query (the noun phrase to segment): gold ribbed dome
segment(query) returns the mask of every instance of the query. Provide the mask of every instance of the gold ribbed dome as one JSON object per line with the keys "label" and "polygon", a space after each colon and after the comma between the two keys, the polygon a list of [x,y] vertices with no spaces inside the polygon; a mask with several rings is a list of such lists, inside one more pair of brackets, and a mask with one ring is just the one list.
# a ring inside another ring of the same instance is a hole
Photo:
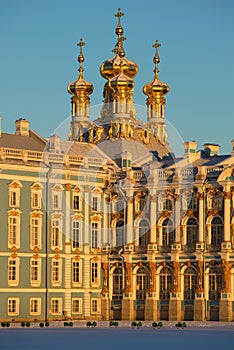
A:
{"label": "gold ribbed dome", "polygon": [[168,85],[165,83],[161,82],[158,78],[159,68],[158,70],[158,65],[160,62],[160,58],[158,52],[158,48],[162,45],[158,43],[158,40],[156,40],[156,43],[152,46],[156,48],[156,52],[153,61],[155,65],[154,73],[154,77],[153,81],[146,84],[143,88],[143,93],[150,97],[151,96],[158,93],[164,95],[168,93],[170,89]]}
{"label": "gold ribbed dome", "polygon": [[86,45],[85,44],[81,38],[80,41],[77,45],[80,46],[80,53],[78,57],[78,61],[80,65],[80,66],[78,70],[79,72],[79,76],[77,80],[72,82],[68,84],[68,88],[67,89],[70,94],[75,95],[88,95],[92,93],[94,89],[92,84],[91,83],[86,81],[83,77],[83,72],[84,70],[82,65],[84,61],[84,58],[82,50],[82,46]]}
{"label": "gold ribbed dome", "polygon": [[118,19],[118,24],[116,28],[116,33],[118,37],[117,43],[116,43],[114,51],[115,55],[111,58],[103,62],[100,68],[100,73],[104,78],[109,79],[114,77],[120,73],[120,63],[122,60],[123,70],[124,74],[131,78],[135,77],[138,71],[138,67],[136,63],[130,60],[125,57],[125,52],[123,46],[123,41],[127,39],[123,36],[123,29],[120,22],[120,18],[124,15],[119,8],[117,14],[114,15],[119,18]]}
{"label": "gold ribbed dome", "polygon": [[117,90],[124,90],[133,89],[134,85],[134,83],[133,79],[128,76],[124,73],[126,70],[126,68],[122,59],[120,62],[120,70],[119,74],[113,77],[109,80],[109,83],[112,89]]}

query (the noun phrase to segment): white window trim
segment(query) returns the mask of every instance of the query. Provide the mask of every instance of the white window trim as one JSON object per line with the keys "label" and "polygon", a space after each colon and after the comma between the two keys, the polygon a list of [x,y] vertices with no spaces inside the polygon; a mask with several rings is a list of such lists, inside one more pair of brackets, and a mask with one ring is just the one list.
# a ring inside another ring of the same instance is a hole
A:
{"label": "white window trim", "polygon": [[[8,248],[13,248],[11,247],[15,246],[17,250],[18,249],[20,248],[20,230],[21,222],[20,217],[21,211],[13,209],[9,211],[8,212]],[[10,239],[10,218],[15,218],[17,219],[16,228],[16,243],[14,244],[11,243],[9,237]]]}
{"label": "white window trim", "polygon": [[[8,185],[9,189],[9,207],[14,208],[16,208],[20,206],[20,191],[22,187],[22,184],[18,181],[14,180]],[[14,206],[11,202],[11,196],[12,192],[15,192],[16,194],[16,203]]]}
{"label": "white window trim", "polygon": [[[91,230],[90,234],[91,234],[90,240],[91,244],[90,247],[91,245],[91,251],[94,251],[100,248],[101,244],[101,223],[100,221],[92,220],[91,221]],[[92,224],[97,224],[97,247],[93,247],[92,234]]]}
{"label": "white window trim", "polygon": [[[63,189],[62,185],[59,185],[57,184],[53,186],[52,191],[52,210],[56,211],[61,210],[62,210],[62,201]],[[57,195],[58,197],[58,206],[55,207],[54,204],[54,196]]]}
{"label": "white window trim", "polygon": [[[31,213],[30,214],[30,249],[33,250],[36,246],[39,249],[43,248],[42,247],[41,240],[42,242],[42,212],[35,211]],[[32,221],[33,219],[37,219],[38,221],[38,245],[36,245],[32,244]]]}
{"label": "white window trim", "polygon": [[[41,209],[41,198],[42,200],[41,190],[32,190],[31,193],[31,208],[34,209]],[[38,205],[35,205],[34,202],[34,195],[38,195]]]}
{"label": "white window trim", "polygon": [[[31,287],[37,287],[41,285],[41,258],[36,259],[32,258],[30,260],[30,283]],[[38,263],[38,280],[36,281],[32,280],[32,276],[31,271],[32,263],[33,261],[37,261]]]}
{"label": "white window trim", "polygon": [[[51,298],[51,314],[54,315],[61,315],[62,313],[62,298]],[[55,300],[59,301],[59,308],[58,312],[53,312],[52,305]]]}
{"label": "white window trim", "polygon": [[[8,307],[8,316],[18,316],[19,314],[19,298],[17,297],[15,298],[8,298],[8,305],[7,303]],[[14,312],[10,312],[9,309],[9,303],[11,300],[15,300],[16,302],[16,311]]]}
{"label": "white window trim", "polygon": [[[72,234],[71,241],[71,245],[72,251],[75,251],[77,249],[82,250],[82,236],[83,228],[82,221],[80,216],[78,217],[77,218],[75,214],[72,218],[71,227],[71,236]],[[79,247],[73,247],[73,222],[79,222]]]}
{"label": "white window trim", "polygon": [[[62,259],[52,259],[51,262],[51,280],[52,286],[61,286],[62,282]],[[59,272],[58,272],[59,274],[58,281],[54,281],[53,278],[53,263],[55,262],[59,262],[59,267],[58,265]]]}
{"label": "white window trim", "polygon": [[[11,286],[18,286],[19,282],[19,266],[20,262],[19,257],[14,258],[10,257],[9,259],[8,257],[8,285]],[[13,281],[9,280],[9,271],[10,261],[16,261],[16,279]]]}
{"label": "white window trim", "polygon": [[[98,261],[91,260],[90,265],[90,282],[93,288],[94,287],[99,287],[100,285],[100,263],[99,259]],[[97,263],[97,277],[96,281],[92,282],[92,263]]]}
{"label": "white window trim", "polygon": [[[81,212],[82,210],[82,197],[81,192],[77,190],[73,190],[72,195],[72,210],[75,212]],[[74,197],[77,196],[79,197],[79,209],[75,209],[74,206]]]}
{"label": "white window trim", "polygon": [[[30,315],[37,315],[37,316],[41,315],[41,298],[30,298],[30,302],[29,306],[30,308],[29,312],[30,310]],[[39,301],[38,302],[38,311],[36,312],[31,311],[31,302],[35,300]]]}
{"label": "white window trim", "polygon": [[[100,300],[97,298],[91,298],[91,314],[95,314],[95,315],[100,313]],[[96,301],[97,303],[97,311],[93,311],[93,304],[92,306],[93,301]]]}
{"label": "white window trim", "polygon": [[81,259],[79,260],[72,259],[72,277],[73,277],[73,264],[74,262],[78,262],[79,264],[79,282],[75,282],[74,283],[73,278],[72,278],[72,286],[77,287],[83,286],[82,285],[82,261]]}
{"label": "white window trim", "polygon": [[[51,249],[54,250],[57,248],[60,250],[62,250],[62,234],[63,222],[62,215],[64,214],[58,214],[56,215],[52,215],[51,220]],[[53,245],[53,220],[58,220],[59,222],[59,232],[58,241],[58,245]]]}
{"label": "white window trim", "polygon": [[[82,298],[72,298],[72,314],[82,314]],[[79,311],[77,312],[73,310],[73,301],[79,301]]]}

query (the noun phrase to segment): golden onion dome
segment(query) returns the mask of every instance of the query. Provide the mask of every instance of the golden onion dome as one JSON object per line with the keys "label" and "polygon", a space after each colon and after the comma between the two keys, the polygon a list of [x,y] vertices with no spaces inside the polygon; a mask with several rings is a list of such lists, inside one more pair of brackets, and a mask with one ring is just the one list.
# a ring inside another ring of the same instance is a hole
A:
{"label": "golden onion dome", "polygon": [[108,79],[112,78],[120,73],[120,61],[122,61],[124,66],[124,74],[131,78],[135,77],[138,71],[138,67],[136,63],[130,60],[125,57],[125,53],[123,45],[123,41],[127,39],[123,36],[123,29],[120,22],[120,18],[124,15],[119,8],[117,14],[115,14],[115,17],[118,17],[118,24],[115,31],[118,37],[117,44],[116,42],[115,49],[112,51],[116,54],[113,57],[103,62],[100,68],[100,73],[104,78]]}
{"label": "golden onion dome", "polygon": [[79,76],[77,80],[69,83],[67,89],[70,94],[75,95],[80,95],[84,94],[88,95],[92,93],[94,89],[92,84],[84,79],[83,76],[83,70],[84,72],[83,66],[84,58],[82,50],[82,46],[86,45],[85,44],[81,38],[80,41],[77,45],[78,46],[80,46],[80,53],[78,57],[78,61],[80,65],[78,70],[79,72]]}
{"label": "golden onion dome", "polygon": [[134,86],[134,80],[125,74],[126,68],[124,64],[124,61],[121,61],[120,64],[120,70],[119,74],[113,77],[109,80],[109,83],[112,89],[117,90],[117,89],[128,88],[132,89]]}
{"label": "golden onion dome", "polygon": [[154,78],[152,82],[146,84],[143,88],[143,92],[148,96],[150,96],[156,93],[160,93],[160,94],[164,95],[168,93],[170,89],[168,85],[165,83],[161,82],[158,78],[159,68],[158,70],[158,65],[160,62],[160,58],[158,52],[158,48],[162,45],[158,43],[158,40],[156,40],[156,43],[152,46],[157,49],[156,50],[156,51],[153,61],[155,65],[154,74]]}

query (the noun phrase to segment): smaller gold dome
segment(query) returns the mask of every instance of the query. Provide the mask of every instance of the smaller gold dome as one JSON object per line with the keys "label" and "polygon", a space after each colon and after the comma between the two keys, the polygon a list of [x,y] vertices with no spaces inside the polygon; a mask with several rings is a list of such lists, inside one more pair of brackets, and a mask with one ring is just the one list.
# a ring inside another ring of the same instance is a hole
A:
{"label": "smaller gold dome", "polygon": [[154,73],[154,77],[153,81],[146,84],[143,88],[143,93],[150,97],[151,95],[158,94],[164,95],[168,93],[170,89],[168,85],[165,83],[161,82],[158,78],[159,68],[158,70],[158,65],[160,62],[160,58],[158,54],[158,48],[162,45],[158,43],[158,40],[156,40],[156,43],[152,46],[156,48],[156,52],[153,61],[155,65]]}
{"label": "smaller gold dome", "polygon": [[110,82],[110,86],[115,90],[126,88],[124,89],[133,89],[134,85],[134,82],[132,78],[131,78],[125,74],[126,68],[122,60],[120,63],[120,70],[119,74],[111,78],[109,82]]}
{"label": "smaller gold dome", "polygon": [[92,93],[94,89],[92,84],[84,79],[83,76],[83,72],[84,70],[82,65],[84,61],[84,58],[82,50],[82,46],[86,45],[85,44],[81,38],[80,41],[77,45],[80,46],[80,53],[78,57],[78,61],[80,65],[79,70],[78,68],[79,74],[79,76],[77,80],[69,83],[67,89],[70,94],[75,95],[88,95]]}

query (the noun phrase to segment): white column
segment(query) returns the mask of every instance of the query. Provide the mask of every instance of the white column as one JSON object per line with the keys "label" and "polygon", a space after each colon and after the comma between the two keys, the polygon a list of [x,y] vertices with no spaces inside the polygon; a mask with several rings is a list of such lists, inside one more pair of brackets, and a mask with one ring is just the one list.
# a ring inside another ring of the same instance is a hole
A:
{"label": "white column", "polygon": [[150,221],[151,225],[150,230],[150,243],[155,243],[157,242],[156,235],[156,195],[152,195],[150,205]]}
{"label": "white column", "polygon": [[65,260],[64,281],[65,287],[64,306],[65,316],[70,318],[71,314],[71,260],[70,256],[71,252],[70,233],[70,217],[71,212],[70,203],[71,205],[70,198],[70,188],[71,188],[70,184],[66,184],[66,201],[65,206],[66,204],[65,215]]}
{"label": "white column", "polygon": [[180,196],[178,193],[178,197],[175,202],[175,234],[176,232],[175,236],[175,239],[176,243],[181,243],[180,240]]}
{"label": "white column", "polygon": [[226,192],[224,196],[224,242],[230,242],[230,192]]}
{"label": "white column", "polygon": [[126,244],[133,244],[133,199],[130,197],[128,201],[128,204],[126,209],[125,207],[125,213],[126,211],[127,208],[127,223],[125,226],[126,228]]}
{"label": "white column", "polygon": [[199,193],[199,234],[198,239],[199,243],[202,243],[204,239],[204,237],[203,233],[205,229],[204,224],[204,200],[203,193]]}
{"label": "white column", "polygon": [[90,236],[91,230],[90,226],[89,211],[89,186],[87,185],[86,184],[83,194],[84,202],[83,200],[84,211],[83,209],[84,216],[84,220],[83,235],[84,233],[83,242],[85,244],[90,244],[91,241]]}
{"label": "white column", "polygon": [[109,216],[108,214],[109,204],[107,201],[108,197],[104,194],[104,195],[101,199],[102,203],[102,207],[103,221],[103,225],[102,244],[109,244],[110,246],[111,242],[109,236],[109,222],[108,218]]}

